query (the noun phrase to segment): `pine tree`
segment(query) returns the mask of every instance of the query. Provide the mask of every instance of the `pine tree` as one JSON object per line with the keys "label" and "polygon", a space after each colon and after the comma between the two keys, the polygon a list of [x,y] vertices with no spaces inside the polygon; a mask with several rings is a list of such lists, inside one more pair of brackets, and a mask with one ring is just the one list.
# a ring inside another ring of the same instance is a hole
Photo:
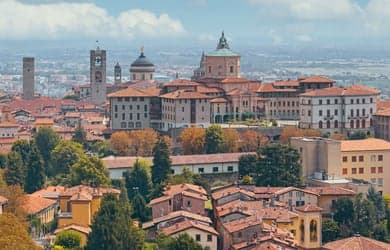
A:
{"label": "pine tree", "polygon": [[137,160],[133,167],[131,171],[127,171],[125,174],[125,181],[128,194],[130,199],[131,199],[139,192],[145,199],[149,195],[151,187],[151,182],[149,174],[146,168],[142,166],[141,165],[139,161]]}
{"label": "pine tree", "polygon": [[53,171],[51,161],[52,163],[51,153],[52,151],[57,145],[60,141],[60,138],[57,133],[54,132],[51,128],[47,127],[41,127],[35,136],[35,144],[37,147],[41,155],[44,162],[46,176],[53,176]]}
{"label": "pine tree", "polygon": [[87,146],[87,142],[86,133],[84,129],[80,126],[78,126],[75,131],[75,133],[73,137],[72,138],[73,141],[78,143],[82,145],[85,149]]}
{"label": "pine tree", "polygon": [[25,167],[27,164],[30,152],[31,144],[33,144],[33,142],[30,142],[26,140],[17,140],[12,146],[11,151],[18,152]]}
{"label": "pine tree", "polygon": [[4,180],[6,181],[7,185],[19,185],[23,186],[25,181],[25,172],[26,172],[21,159],[20,155],[16,152],[11,151],[7,156],[7,160],[6,169],[4,173]]}
{"label": "pine tree", "polygon": [[141,222],[144,222],[149,220],[149,210],[146,203],[144,198],[143,197],[140,193],[137,193],[133,198],[131,202],[132,204],[133,209],[133,213],[132,217],[134,218],[138,218]]}
{"label": "pine tree", "polygon": [[106,194],[103,198],[100,208],[96,215],[93,223],[91,226],[92,231],[88,236],[88,240],[86,250],[93,250],[97,249],[104,250],[115,250],[119,249],[134,250],[138,250],[142,249],[143,243],[143,233],[133,225],[130,215],[126,213],[126,209],[121,206],[121,201],[113,194]]}
{"label": "pine tree", "polygon": [[155,184],[159,184],[166,180],[167,180],[169,174],[171,170],[171,162],[169,152],[169,148],[167,140],[163,137],[160,136],[157,143],[156,144],[153,151],[153,156],[152,177],[152,182]]}
{"label": "pine tree", "polygon": [[206,153],[209,154],[219,153],[222,152],[223,147],[224,143],[223,132],[222,128],[218,125],[212,125],[206,129],[206,136],[205,134],[206,140],[205,138],[206,144]]}
{"label": "pine tree", "polygon": [[44,184],[45,180],[44,166],[43,161],[36,146],[32,143],[30,150],[30,152],[27,163],[27,174],[24,188],[26,193],[32,193],[42,188]]}

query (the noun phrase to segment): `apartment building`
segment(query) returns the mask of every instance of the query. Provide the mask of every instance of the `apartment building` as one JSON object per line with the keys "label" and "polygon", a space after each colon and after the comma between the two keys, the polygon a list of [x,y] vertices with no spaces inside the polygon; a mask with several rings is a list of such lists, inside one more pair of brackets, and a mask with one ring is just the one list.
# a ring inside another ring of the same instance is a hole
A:
{"label": "apartment building", "polygon": [[301,94],[299,99],[300,107],[300,117],[299,128],[306,128],[317,129],[330,134],[337,133],[348,134],[357,131],[364,131],[372,135],[374,131],[373,116],[376,112],[376,103],[380,93],[378,90],[361,85],[355,84],[348,87],[334,87],[314,90]]}

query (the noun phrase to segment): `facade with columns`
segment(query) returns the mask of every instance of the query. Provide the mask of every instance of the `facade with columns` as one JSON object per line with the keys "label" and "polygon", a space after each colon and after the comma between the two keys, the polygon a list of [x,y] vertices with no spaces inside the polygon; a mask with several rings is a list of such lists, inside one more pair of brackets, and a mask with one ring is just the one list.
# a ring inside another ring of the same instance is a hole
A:
{"label": "facade with columns", "polygon": [[154,80],[154,76],[155,68],[154,64],[145,56],[143,47],[142,49],[141,47],[141,52],[139,57],[131,64],[130,69],[130,80],[131,82],[144,81],[152,81]]}

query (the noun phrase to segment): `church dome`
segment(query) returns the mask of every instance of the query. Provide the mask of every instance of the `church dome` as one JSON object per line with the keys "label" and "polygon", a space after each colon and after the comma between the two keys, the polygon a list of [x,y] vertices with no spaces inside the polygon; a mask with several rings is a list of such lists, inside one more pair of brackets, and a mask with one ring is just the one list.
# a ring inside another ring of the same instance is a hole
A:
{"label": "church dome", "polygon": [[143,50],[140,55],[131,65],[131,67],[154,67],[154,64],[148,59],[147,58],[144,54]]}

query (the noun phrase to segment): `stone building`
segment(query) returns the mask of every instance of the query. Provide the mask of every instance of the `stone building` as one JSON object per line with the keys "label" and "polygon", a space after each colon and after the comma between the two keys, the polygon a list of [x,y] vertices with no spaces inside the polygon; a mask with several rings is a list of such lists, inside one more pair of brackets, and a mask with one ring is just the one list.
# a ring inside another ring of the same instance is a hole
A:
{"label": "stone building", "polygon": [[23,60],[23,99],[28,100],[30,100],[34,98],[34,86],[35,66],[35,61],[34,57],[24,57]]}
{"label": "stone building", "polygon": [[101,50],[98,46],[97,49],[90,51],[90,72],[91,94],[91,100],[93,104],[100,105],[105,103],[107,90],[106,87],[106,50]]}
{"label": "stone building", "polygon": [[144,81],[152,81],[154,80],[154,76],[155,68],[154,64],[145,56],[143,47],[142,46],[140,56],[131,64],[130,69],[130,80],[131,82]]}

